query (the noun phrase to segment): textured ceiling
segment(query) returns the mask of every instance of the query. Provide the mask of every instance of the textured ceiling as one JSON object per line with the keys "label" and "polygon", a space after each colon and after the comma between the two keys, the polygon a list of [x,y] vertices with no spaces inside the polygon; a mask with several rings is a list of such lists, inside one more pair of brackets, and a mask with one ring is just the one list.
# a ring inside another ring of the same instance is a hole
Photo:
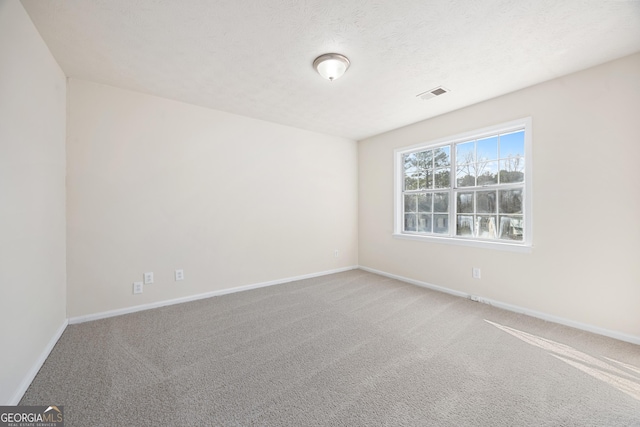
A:
{"label": "textured ceiling", "polygon": [[[361,139],[569,73],[640,51],[640,1],[634,0],[346,0],[25,0],[21,1],[67,76],[98,82],[300,128],[355,139]],[[321,78],[311,67],[314,58],[329,51],[348,55],[352,65],[342,78],[332,83]],[[440,85],[452,91],[426,101],[415,96]]]}

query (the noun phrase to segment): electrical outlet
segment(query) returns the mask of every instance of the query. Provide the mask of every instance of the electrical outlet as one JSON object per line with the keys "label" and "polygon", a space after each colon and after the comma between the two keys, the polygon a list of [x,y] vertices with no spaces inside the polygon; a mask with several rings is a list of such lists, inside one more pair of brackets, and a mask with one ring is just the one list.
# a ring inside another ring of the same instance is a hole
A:
{"label": "electrical outlet", "polygon": [[145,273],[144,274],[144,284],[150,284],[154,283],[154,276],[153,272],[147,272]]}
{"label": "electrical outlet", "polygon": [[180,269],[176,269],[178,270],[175,270],[175,281],[185,280],[184,279],[184,270]]}
{"label": "electrical outlet", "polygon": [[474,267],[472,270],[472,277],[475,279],[480,279],[481,277],[481,269],[479,268]]}
{"label": "electrical outlet", "polygon": [[339,250],[335,249],[337,250],[334,250],[334,257],[337,257],[335,258],[339,257]]}
{"label": "electrical outlet", "polygon": [[133,294],[139,294],[143,293],[143,282],[134,282],[133,285]]}

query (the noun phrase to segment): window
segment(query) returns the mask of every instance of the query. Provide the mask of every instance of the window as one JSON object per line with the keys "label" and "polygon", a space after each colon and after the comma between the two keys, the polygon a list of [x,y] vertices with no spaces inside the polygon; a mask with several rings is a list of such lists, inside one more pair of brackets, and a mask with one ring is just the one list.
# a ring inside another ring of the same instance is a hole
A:
{"label": "window", "polygon": [[531,119],[527,118],[480,130],[402,149],[395,151],[396,174],[395,179],[395,236],[428,240],[430,239],[485,247],[528,248],[532,244],[531,173]]}

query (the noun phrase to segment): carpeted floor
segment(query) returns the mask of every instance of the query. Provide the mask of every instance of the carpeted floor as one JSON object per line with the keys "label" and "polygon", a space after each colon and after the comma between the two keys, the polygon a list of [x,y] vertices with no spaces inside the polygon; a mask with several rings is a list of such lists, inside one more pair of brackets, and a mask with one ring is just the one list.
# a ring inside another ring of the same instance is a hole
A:
{"label": "carpeted floor", "polygon": [[640,426],[640,347],[495,308],[361,271],[357,270],[140,312],[68,327],[23,398],[20,405],[64,405],[66,426],[471,426]]}

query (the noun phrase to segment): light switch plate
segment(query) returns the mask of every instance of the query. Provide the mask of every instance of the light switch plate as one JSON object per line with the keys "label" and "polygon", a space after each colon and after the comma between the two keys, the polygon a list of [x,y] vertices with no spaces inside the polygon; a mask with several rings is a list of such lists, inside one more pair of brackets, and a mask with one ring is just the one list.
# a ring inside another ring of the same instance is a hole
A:
{"label": "light switch plate", "polygon": [[134,282],[133,285],[133,294],[139,294],[143,293],[143,282]]}

